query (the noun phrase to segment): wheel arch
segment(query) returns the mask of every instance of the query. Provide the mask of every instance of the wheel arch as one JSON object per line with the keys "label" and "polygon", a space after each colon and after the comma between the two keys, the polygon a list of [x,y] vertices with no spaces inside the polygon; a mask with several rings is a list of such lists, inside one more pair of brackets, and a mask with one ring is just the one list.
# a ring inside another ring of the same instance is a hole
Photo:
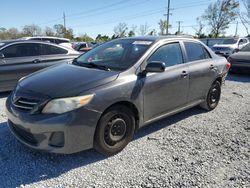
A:
{"label": "wheel arch", "polygon": [[131,108],[132,113],[134,114],[135,122],[135,130],[137,131],[139,129],[140,115],[139,111],[136,105],[133,103],[132,102],[123,100],[124,101],[119,101],[112,104],[105,109],[102,114],[98,121],[100,120],[103,115],[104,114],[111,108],[115,106],[119,106],[120,105],[128,107],[130,110]]}

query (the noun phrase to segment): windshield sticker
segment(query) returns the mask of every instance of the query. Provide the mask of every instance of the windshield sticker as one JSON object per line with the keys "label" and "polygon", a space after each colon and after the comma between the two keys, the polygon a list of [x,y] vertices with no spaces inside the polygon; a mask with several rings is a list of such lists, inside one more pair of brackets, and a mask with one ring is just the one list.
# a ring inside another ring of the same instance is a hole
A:
{"label": "windshield sticker", "polygon": [[132,43],[135,45],[148,45],[152,44],[152,41],[136,41]]}

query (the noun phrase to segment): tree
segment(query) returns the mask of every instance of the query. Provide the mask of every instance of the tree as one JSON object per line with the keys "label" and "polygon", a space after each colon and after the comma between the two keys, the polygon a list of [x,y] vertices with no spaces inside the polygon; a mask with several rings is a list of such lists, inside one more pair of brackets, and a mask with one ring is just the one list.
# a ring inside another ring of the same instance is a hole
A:
{"label": "tree", "polygon": [[52,27],[55,29],[55,35],[58,37],[64,37],[64,33],[65,35],[66,30],[62,24],[57,24]]}
{"label": "tree", "polygon": [[26,36],[35,36],[40,35],[42,34],[42,30],[40,26],[33,24],[29,25],[25,25],[23,28],[23,34]]}
{"label": "tree", "polygon": [[76,41],[81,41],[88,42],[92,42],[95,40],[89,36],[85,33],[86,34],[81,34],[80,36],[75,38]]}
{"label": "tree", "polygon": [[150,26],[146,23],[142,25],[141,24],[139,28],[138,35],[139,35],[143,36],[148,34],[149,32]]}
{"label": "tree", "polygon": [[61,24],[56,24],[55,26],[54,24],[54,28],[56,32],[56,33],[55,35],[59,37],[64,37],[69,39],[73,39],[74,38],[73,29],[69,28],[68,29],[66,28]]}
{"label": "tree", "polygon": [[232,21],[236,20],[238,14],[239,2],[235,0],[218,0],[215,2],[210,4],[206,10],[205,11],[204,15],[202,16],[203,18],[208,24],[210,28],[210,34],[214,37],[216,38],[223,34],[228,27],[229,29],[229,25]]}
{"label": "tree", "polygon": [[196,18],[197,27],[193,27],[193,28],[195,31],[195,35],[199,38],[203,38],[205,35],[203,31],[203,30],[205,26],[206,25],[202,22],[202,18],[198,17],[199,18]]}
{"label": "tree", "polygon": [[96,36],[96,41],[97,43],[101,43],[109,41],[110,39],[107,35],[103,35],[103,36],[100,34],[98,34],[97,38]]}
{"label": "tree", "polygon": [[45,27],[44,32],[45,35],[48,36],[55,36],[55,34],[54,30],[50,27]]}
{"label": "tree", "polygon": [[119,37],[119,38],[126,37],[128,28],[126,23],[119,23],[118,25],[114,27],[114,31],[115,35]]}
{"label": "tree", "polygon": [[249,37],[250,34],[249,32],[250,24],[250,6],[249,8],[250,4],[249,5],[250,1],[247,2],[247,0],[241,0],[242,3],[245,10],[239,13],[239,17],[241,21],[242,24],[246,30],[246,31]]}
{"label": "tree", "polygon": [[152,36],[156,36],[156,32],[154,28],[153,30],[148,33],[148,35]]}
{"label": "tree", "polygon": [[135,36],[135,32],[131,30],[128,32],[128,37],[132,37]]}
{"label": "tree", "polygon": [[159,24],[158,22],[160,29],[160,35],[164,35],[168,34],[167,31],[167,27],[170,28],[171,28],[171,25],[166,22],[168,21],[160,19]]}

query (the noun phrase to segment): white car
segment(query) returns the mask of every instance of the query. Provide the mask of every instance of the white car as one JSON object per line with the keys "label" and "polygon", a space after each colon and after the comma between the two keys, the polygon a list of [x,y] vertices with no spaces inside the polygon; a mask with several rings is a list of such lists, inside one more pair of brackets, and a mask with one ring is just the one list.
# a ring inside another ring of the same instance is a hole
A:
{"label": "white car", "polygon": [[72,45],[69,39],[65,38],[54,37],[46,36],[38,36],[34,37],[24,37],[19,39],[24,40],[36,40],[41,41],[54,43],[68,48],[72,49]]}
{"label": "white car", "polygon": [[215,44],[212,48],[212,49],[216,54],[221,55],[225,57],[227,57],[229,56],[238,50],[242,48],[249,43],[250,43],[248,38],[225,38],[221,43],[217,44]]}

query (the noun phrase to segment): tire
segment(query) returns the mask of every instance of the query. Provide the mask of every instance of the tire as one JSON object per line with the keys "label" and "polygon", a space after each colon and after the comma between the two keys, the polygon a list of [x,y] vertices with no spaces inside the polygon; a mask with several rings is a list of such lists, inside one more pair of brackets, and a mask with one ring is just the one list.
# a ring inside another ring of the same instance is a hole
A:
{"label": "tire", "polygon": [[221,85],[219,81],[215,81],[210,88],[205,101],[200,106],[204,109],[210,111],[216,108],[220,100],[221,92]]}
{"label": "tire", "polygon": [[111,156],[116,154],[123,150],[127,145],[133,138],[135,129],[135,120],[134,115],[131,110],[127,107],[126,106],[116,105],[118,106],[111,107],[108,111],[103,114],[99,121],[95,132],[94,143],[94,148],[100,153],[106,156]]}

